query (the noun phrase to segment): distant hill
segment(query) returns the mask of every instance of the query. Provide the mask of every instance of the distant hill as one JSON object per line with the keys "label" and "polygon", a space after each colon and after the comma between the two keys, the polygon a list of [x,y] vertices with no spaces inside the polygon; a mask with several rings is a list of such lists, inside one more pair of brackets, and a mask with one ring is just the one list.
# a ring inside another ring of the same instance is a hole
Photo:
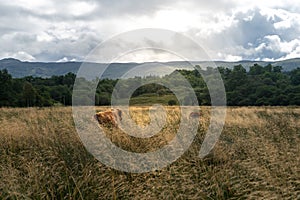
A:
{"label": "distant hill", "polygon": [[[262,65],[260,66],[265,66],[269,64],[271,64],[274,66],[281,66],[283,67],[283,71],[290,71],[298,67],[300,67],[300,58],[296,58],[294,59],[289,59],[281,61],[270,62],[260,61],[250,61],[246,60],[235,62],[217,61],[213,62],[219,67],[220,66],[227,68],[233,68],[233,66],[241,64],[248,72],[249,68],[255,64]],[[196,63],[203,67],[205,67],[209,66],[209,62],[192,62],[193,64],[197,64]]]}
{"label": "distant hill", "polygon": [[[18,78],[27,76],[42,77],[50,77],[54,75],[63,75],[71,72],[76,74],[82,63],[83,62],[64,62],[60,63],[56,62],[23,62],[19,60],[11,58],[8,58],[0,60],[0,69],[7,69],[8,71],[13,77]],[[134,68],[138,65],[143,64],[159,65],[161,64],[169,66],[168,71],[164,70],[160,70],[158,66],[155,71],[156,75],[163,75],[173,70],[178,69],[187,69],[187,62],[181,61],[174,61],[172,62],[164,62],[142,63],[114,63],[110,64],[108,68],[103,75],[103,78],[117,78],[121,76],[125,73]],[[300,66],[300,58],[295,59],[291,59],[282,61],[274,62],[252,61],[227,62],[223,61],[215,61],[216,66],[220,66],[224,67],[231,68],[236,65],[242,64],[247,70],[256,63],[260,65],[265,66],[269,64],[276,66],[282,66],[284,71],[290,71]],[[211,66],[211,62],[199,61],[191,61],[190,63],[193,65],[199,65],[202,67],[206,67]],[[103,67],[107,65],[103,63],[88,63],[91,65],[95,65],[95,67]]]}

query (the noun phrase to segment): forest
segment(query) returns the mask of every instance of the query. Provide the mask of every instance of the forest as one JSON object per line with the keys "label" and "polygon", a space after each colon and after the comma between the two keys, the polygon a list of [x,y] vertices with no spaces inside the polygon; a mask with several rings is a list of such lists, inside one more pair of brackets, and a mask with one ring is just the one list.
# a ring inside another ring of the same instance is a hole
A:
{"label": "forest", "polygon": [[[275,106],[300,105],[300,67],[288,72],[282,71],[282,67],[269,65],[265,66],[254,64],[248,72],[242,65],[235,66],[231,69],[222,67],[214,68],[200,69],[200,66],[195,66],[196,70],[176,70],[188,80],[195,92],[199,105],[210,105],[210,97],[208,89],[202,77],[199,72],[207,73],[211,70],[219,70],[223,80],[226,92],[227,106],[260,106],[264,105]],[[13,78],[5,69],[0,71],[0,107],[36,107],[61,106],[63,105],[68,106],[72,105],[72,97],[73,85],[76,78],[76,74],[70,73],[60,76],[53,76],[48,78],[34,77],[32,76],[20,78]],[[171,91],[167,88],[159,84],[151,83],[140,87],[132,94],[132,102],[139,102],[139,100],[147,99],[146,104],[157,103],[158,98],[166,99],[165,103],[172,105],[179,104]],[[110,105],[111,101],[111,96],[118,79],[100,79],[102,80],[83,81],[87,84],[92,84],[93,81],[99,81],[95,97],[95,105]],[[131,82],[141,81],[155,78],[165,80],[176,81],[176,77],[174,73],[161,77],[138,77],[130,78],[122,82],[125,87],[129,87]],[[89,98],[83,93],[83,98]],[[177,86],[180,87],[180,82]]]}

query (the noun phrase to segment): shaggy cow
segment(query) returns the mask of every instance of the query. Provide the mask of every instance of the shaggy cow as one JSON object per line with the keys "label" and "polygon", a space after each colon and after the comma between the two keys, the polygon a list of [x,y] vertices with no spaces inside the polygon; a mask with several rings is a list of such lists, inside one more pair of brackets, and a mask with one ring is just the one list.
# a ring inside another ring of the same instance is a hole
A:
{"label": "shaggy cow", "polygon": [[116,127],[117,125],[117,119],[122,120],[122,111],[118,109],[114,109],[116,110],[113,110],[101,112],[96,113],[95,118],[99,123],[105,125],[105,124],[109,124]]}

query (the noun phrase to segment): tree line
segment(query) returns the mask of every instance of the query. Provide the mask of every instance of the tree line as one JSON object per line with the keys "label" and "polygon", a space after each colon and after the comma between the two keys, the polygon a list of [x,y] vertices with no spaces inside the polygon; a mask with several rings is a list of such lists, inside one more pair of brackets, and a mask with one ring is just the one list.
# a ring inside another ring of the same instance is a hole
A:
{"label": "tree line", "polygon": [[[254,64],[247,72],[242,65],[235,66],[231,69],[222,67],[214,68],[209,67],[204,70],[197,66],[195,70],[175,70],[187,79],[194,90],[197,98],[200,105],[210,105],[210,98],[209,91],[201,74],[209,74],[209,71],[218,70],[222,77],[226,91],[227,101],[227,105],[232,106],[257,106],[266,105],[277,106],[300,105],[300,67],[289,72],[283,72],[282,67],[269,65],[265,66]],[[0,107],[28,107],[37,106],[42,107],[60,105],[72,106],[72,96],[73,86],[76,76],[73,72],[60,76],[54,76],[47,78],[35,77],[13,78],[5,68],[4,70],[0,70]],[[96,81],[98,82],[95,97],[88,97],[82,94],[82,98],[95,98],[95,105],[109,105],[114,88],[118,81],[114,79],[97,79],[90,81],[84,80],[87,85],[91,84]],[[133,93],[132,98],[137,98],[141,96],[160,96],[171,95],[172,91],[160,84],[150,83],[140,87]],[[154,78],[176,82],[178,80],[174,72],[163,77],[140,77],[130,78],[122,81],[123,87],[130,87],[131,83],[143,82],[143,81]],[[186,89],[178,83],[178,87],[183,91]],[[173,101],[169,103],[173,106],[176,102]],[[123,98],[121,92],[119,98]]]}

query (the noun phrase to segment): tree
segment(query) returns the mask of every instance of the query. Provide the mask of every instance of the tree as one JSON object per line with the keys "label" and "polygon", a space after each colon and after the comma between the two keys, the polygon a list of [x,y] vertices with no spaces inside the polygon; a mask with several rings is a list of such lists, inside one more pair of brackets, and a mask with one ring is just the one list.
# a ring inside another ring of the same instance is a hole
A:
{"label": "tree", "polygon": [[300,85],[300,68],[298,68],[293,70],[289,73],[291,74],[290,78],[292,85]]}
{"label": "tree", "polygon": [[282,69],[282,66],[276,66],[273,68],[273,72],[277,73],[281,73]]}
{"label": "tree", "polygon": [[12,94],[12,77],[5,68],[4,70],[0,70],[0,102],[0,106],[10,106],[11,102]]}
{"label": "tree", "polygon": [[258,75],[263,74],[265,70],[264,69],[263,67],[257,64],[253,64],[255,65],[251,67],[250,68],[249,74],[252,75]]}
{"label": "tree", "polygon": [[23,96],[25,104],[28,107],[35,106],[36,100],[36,91],[34,87],[33,88],[32,84],[26,81],[23,86]]}

